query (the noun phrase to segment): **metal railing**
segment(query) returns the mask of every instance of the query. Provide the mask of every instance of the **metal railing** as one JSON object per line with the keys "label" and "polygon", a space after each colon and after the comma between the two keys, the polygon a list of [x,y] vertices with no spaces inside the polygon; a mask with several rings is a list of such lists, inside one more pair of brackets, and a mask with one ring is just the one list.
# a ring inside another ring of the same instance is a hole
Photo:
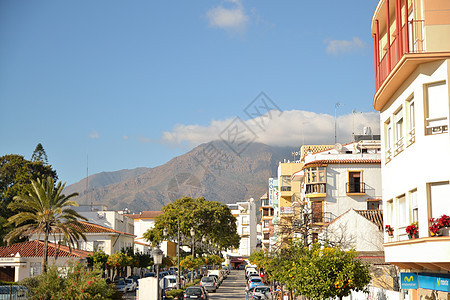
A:
{"label": "metal railing", "polygon": [[282,186],[280,187],[281,191],[291,191],[291,186]]}
{"label": "metal railing", "polygon": [[314,210],[311,215],[311,223],[328,223],[332,221],[336,218],[336,216],[330,212],[316,212],[315,214]]}
{"label": "metal railing", "polygon": [[347,182],[346,185],[346,193],[365,193],[366,189],[366,184],[363,182]]}

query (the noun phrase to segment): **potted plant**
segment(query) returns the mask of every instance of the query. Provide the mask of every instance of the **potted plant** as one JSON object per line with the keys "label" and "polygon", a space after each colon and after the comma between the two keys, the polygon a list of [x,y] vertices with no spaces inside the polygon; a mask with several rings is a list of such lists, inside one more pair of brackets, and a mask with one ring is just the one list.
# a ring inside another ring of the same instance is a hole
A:
{"label": "potted plant", "polygon": [[407,226],[406,228],[406,232],[408,235],[409,239],[417,238],[418,236],[419,230],[418,226],[418,222],[414,222]]}
{"label": "potted plant", "polygon": [[449,235],[450,217],[446,215],[442,215],[441,217],[437,218],[430,218],[430,220],[431,226],[429,227],[431,235],[431,236],[444,235]]}
{"label": "potted plant", "polygon": [[387,232],[389,236],[393,236],[394,228],[389,225],[385,225],[385,232]]}

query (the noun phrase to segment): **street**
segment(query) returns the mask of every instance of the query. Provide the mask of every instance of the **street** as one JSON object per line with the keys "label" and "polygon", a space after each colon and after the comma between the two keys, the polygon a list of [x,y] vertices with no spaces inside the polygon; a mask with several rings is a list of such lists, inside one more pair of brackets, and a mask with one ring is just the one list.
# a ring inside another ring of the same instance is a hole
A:
{"label": "street", "polygon": [[231,272],[227,279],[224,280],[219,288],[216,293],[209,293],[210,299],[215,299],[213,300],[220,299],[245,299],[245,290],[246,284],[243,270],[231,270]]}

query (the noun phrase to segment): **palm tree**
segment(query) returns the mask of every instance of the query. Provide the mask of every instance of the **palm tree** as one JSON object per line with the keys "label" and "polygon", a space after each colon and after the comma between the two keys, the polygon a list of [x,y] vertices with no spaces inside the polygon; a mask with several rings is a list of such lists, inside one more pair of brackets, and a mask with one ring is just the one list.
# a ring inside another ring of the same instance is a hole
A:
{"label": "palm tree", "polygon": [[74,206],[78,206],[78,204],[70,199],[78,195],[78,193],[74,193],[67,196],[61,193],[66,185],[59,182],[55,185],[53,178],[47,176],[47,179],[32,181],[31,187],[28,194],[14,197],[14,201],[7,206],[12,210],[19,212],[8,219],[8,224],[14,224],[15,228],[6,235],[5,239],[9,244],[17,238],[28,237],[36,233],[39,239],[42,233],[44,236],[44,251],[42,261],[43,271],[46,272],[48,261],[48,242],[50,234],[55,233],[62,233],[70,248],[81,238],[86,241],[81,224],[78,219],[88,220],[69,207]]}

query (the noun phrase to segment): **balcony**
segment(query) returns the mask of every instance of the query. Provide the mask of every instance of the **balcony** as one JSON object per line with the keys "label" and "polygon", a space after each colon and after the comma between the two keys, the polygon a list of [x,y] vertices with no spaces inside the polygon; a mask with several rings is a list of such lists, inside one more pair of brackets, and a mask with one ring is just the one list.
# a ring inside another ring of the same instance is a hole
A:
{"label": "balcony", "polygon": [[281,193],[280,196],[283,197],[291,197],[292,195],[291,186],[281,186],[280,189]]}
{"label": "balcony", "polygon": [[306,186],[305,197],[308,198],[322,198],[326,197],[326,183],[316,183],[312,184],[307,184]]}
{"label": "balcony", "polygon": [[346,185],[346,194],[355,195],[365,195],[366,191],[366,185],[365,183],[351,182],[347,182]]}
{"label": "balcony", "polygon": [[449,256],[448,248],[450,249],[450,236],[441,236],[439,237],[427,237],[384,243],[385,259],[386,261],[397,266],[402,269],[426,270],[443,271],[450,271]]}
{"label": "balcony", "polygon": [[[422,53],[424,49],[423,45],[424,43],[422,31],[424,20],[412,20],[407,22],[408,28],[404,24],[402,28],[401,26],[400,35],[397,34],[394,39],[389,42],[391,42],[389,46],[386,45],[383,50],[384,52],[383,56],[376,65],[376,83],[375,83],[377,91],[379,89],[405,53]],[[375,56],[380,57],[379,52]]]}
{"label": "balcony", "polygon": [[313,211],[311,215],[311,223],[314,224],[323,224],[328,223],[332,221],[336,218],[336,216],[330,212],[315,212]]}
{"label": "balcony", "polygon": [[266,200],[262,200],[261,205],[261,206],[266,207],[264,206],[268,207],[266,206],[271,206],[270,203],[269,199],[264,199]]}

